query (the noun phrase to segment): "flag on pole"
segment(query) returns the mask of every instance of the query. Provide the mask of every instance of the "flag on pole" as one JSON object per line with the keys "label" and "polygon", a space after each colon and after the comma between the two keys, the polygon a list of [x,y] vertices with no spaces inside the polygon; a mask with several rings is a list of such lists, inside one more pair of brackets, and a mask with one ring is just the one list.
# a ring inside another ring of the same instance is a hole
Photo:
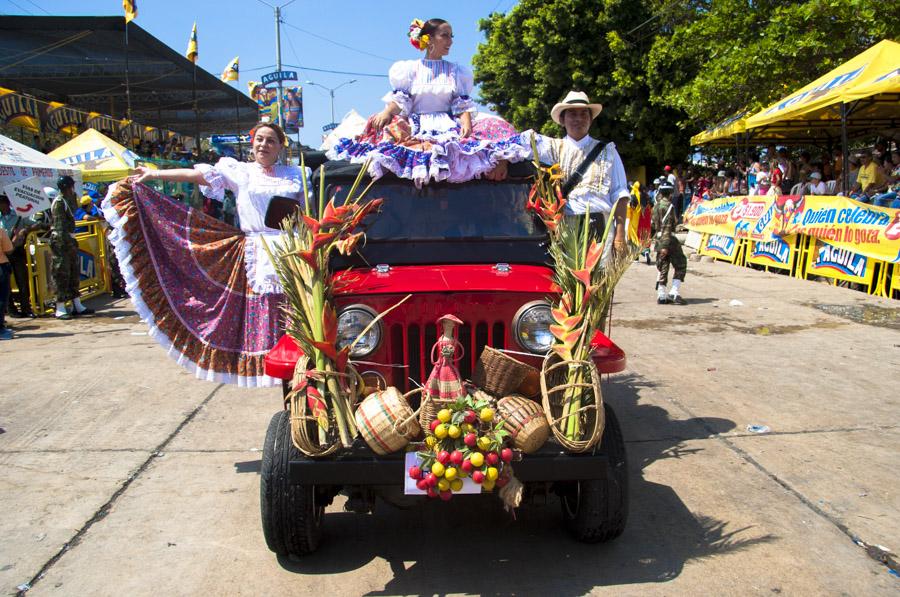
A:
{"label": "flag on pole", "polygon": [[193,26],[191,35],[186,53],[186,57],[192,62],[196,64],[198,53],[197,30],[196,21]]}
{"label": "flag on pole", "polygon": [[125,22],[127,23],[133,20],[137,17],[138,12],[137,7],[137,0],[123,0],[123,8],[125,12]]}
{"label": "flag on pole", "polygon": [[234,81],[239,81],[239,58],[237,55],[226,67],[223,71],[220,77],[223,82]]}

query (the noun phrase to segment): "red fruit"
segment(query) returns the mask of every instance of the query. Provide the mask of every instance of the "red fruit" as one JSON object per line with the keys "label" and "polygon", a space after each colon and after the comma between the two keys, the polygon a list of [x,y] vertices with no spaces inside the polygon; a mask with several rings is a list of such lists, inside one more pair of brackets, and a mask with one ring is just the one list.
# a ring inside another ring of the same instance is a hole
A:
{"label": "red fruit", "polygon": [[422,472],[419,466],[412,466],[409,470],[409,475],[411,479],[418,480],[422,478]]}
{"label": "red fruit", "polygon": [[439,493],[432,487],[427,490],[427,494],[429,498],[435,498],[439,497]]}
{"label": "red fruit", "polygon": [[458,450],[454,450],[450,455],[450,461],[456,465],[460,465],[463,461],[464,457],[462,453]]}
{"label": "red fruit", "polygon": [[419,490],[423,491],[427,491],[429,489],[429,485],[426,479],[420,479],[416,482],[416,486]]}
{"label": "red fruit", "polygon": [[508,463],[512,461],[514,453],[511,448],[505,448],[501,451],[500,456],[503,461],[504,462]]}
{"label": "red fruit", "polygon": [[449,462],[450,458],[450,454],[447,450],[443,450],[436,455],[436,460],[445,466]]}
{"label": "red fruit", "polygon": [[496,487],[501,488],[508,484],[509,480],[509,477],[501,477],[497,479],[495,483]]}
{"label": "red fruit", "polygon": [[468,473],[471,472],[474,467],[469,459],[465,459],[462,463],[461,466],[462,470],[463,470]]}
{"label": "red fruit", "polygon": [[499,455],[495,452],[490,452],[486,454],[486,459],[487,463],[491,466],[495,466],[499,463],[500,459]]}
{"label": "red fruit", "polygon": [[476,433],[468,433],[464,438],[464,442],[468,447],[472,448],[476,446],[477,438]]}
{"label": "red fruit", "polygon": [[476,422],[477,416],[475,412],[471,410],[467,410],[465,413],[464,420],[467,423],[472,424]]}
{"label": "red fruit", "polygon": [[433,473],[429,473],[425,478],[425,480],[428,484],[428,486],[433,488],[437,485],[438,481],[438,480],[437,476]]}
{"label": "red fruit", "polygon": [[430,427],[430,429],[433,434],[436,428],[440,423],[439,419],[435,419],[431,422]]}
{"label": "red fruit", "polygon": [[452,497],[452,491],[448,490],[447,490],[439,492],[440,498],[444,501],[449,501]]}
{"label": "red fruit", "polygon": [[472,475],[472,479],[476,484],[480,484],[484,481],[485,477],[484,473],[480,471],[475,471]]}

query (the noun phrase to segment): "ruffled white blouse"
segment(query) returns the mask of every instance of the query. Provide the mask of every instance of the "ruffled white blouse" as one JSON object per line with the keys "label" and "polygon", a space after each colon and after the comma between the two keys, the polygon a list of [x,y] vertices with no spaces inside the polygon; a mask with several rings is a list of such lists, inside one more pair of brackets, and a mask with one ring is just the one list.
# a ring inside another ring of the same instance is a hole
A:
{"label": "ruffled white blouse", "polygon": [[473,77],[471,71],[459,64],[442,60],[414,60],[398,61],[392,65],[389,71],[389,80],[393,90],[382,98],[386,103],[393,102],[400,106],[402,115],[437,113],[450,113],[456,117],[465,112],[476,112],[475,104],[470,96],[473,86]]}
{"label": "ruffled white blouse", "polygon": [[310,176],[311,170],[289,165],[275,165],[267,169],[256,163],[239,162],[233,158],[223,157],[215,165],[199,164],[193,167],[200,171],[208,185],[200,185],[200,190],[205,196],[223,202],[225,190],[229,190],[234,194],[241,229],[248,236],[245,248],[245,266],[251,289],[258,293],[281,293],[281,288],[277,275],[263,244],[263,237],[271,249],[280,236],[280,230],[265,227],[265,215],[272,197],[279,196],[295,199],[303,203],[303,178]]}

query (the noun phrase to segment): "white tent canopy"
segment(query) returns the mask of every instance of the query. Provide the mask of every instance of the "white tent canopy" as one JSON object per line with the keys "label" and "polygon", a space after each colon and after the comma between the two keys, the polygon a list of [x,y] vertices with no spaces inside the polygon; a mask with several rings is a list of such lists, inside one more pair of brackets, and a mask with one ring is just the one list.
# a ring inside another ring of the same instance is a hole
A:
{"label": "white tent canopy", "polygon": [[82,192],[82,175],[80,170],[73,168],[62,162],[0,134],[0,191],[9,184],[36,176],[40,179],[41,185],[56,188],[56,180],[63,175],[70,175],[76,182],[76,193],[80,196]]}

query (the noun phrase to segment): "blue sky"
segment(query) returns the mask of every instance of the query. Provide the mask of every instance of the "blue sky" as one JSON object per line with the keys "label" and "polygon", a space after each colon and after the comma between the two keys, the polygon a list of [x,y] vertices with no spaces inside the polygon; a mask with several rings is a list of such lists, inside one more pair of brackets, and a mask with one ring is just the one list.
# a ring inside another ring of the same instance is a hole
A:
{"label": "blue sky", "polygon": [[[303,143],[318,146],[323,126],[331,121],[331,105],[328,90],[302,83],[309,80],[332,89],[353,78],[358,81],[335,91],[335,112],[337,120],[352,107],[365,117],[383,107],[380,99],[388,89],[387,72],[392,61],[422,56],[408,42],[406,32],[411,19],[438,17],[448,20],[454,27],[454,45],[447,59],[469,65],[482,37],[477,27],[478,21],[493,11],[507,12],[517,0],[472,0],[403,2],[350,0],[338,2],[326,0],[295,0],[282,10],[282,60],[284,64],[307,67],[301,69],[285,66],[285,70],[296,70],[304,92],[304,127],[299,134]],[[241,74],[239,88],[246,93],[247,82],[275,69],[275,22],[273,9],[266,5],[286,4],[287,0],[139,0],[137,24],[179,52],[185,53],[192,25],[196,21],[198,26],[199,66],[217,76],[235,55],[239,55]],[[0,13],[42,15],[123,15],[121,0],[0,0]],[[364,76],[319,72],[311,69],[342,71],[383,76]]]}

